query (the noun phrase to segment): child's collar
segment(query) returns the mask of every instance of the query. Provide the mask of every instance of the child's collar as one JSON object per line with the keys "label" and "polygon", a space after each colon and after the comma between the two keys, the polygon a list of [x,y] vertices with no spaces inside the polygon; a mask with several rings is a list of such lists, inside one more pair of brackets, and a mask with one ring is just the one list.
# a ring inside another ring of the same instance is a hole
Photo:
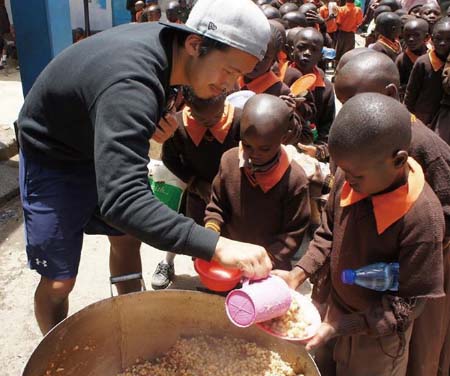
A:
{"label": "child's collar", "polygon": [[[370,197],[372,201],[374,215],[376,220],[377,232],[380,236],[388,227],[406,215],[418,198],[423,190],[425,184],[425,180],[422,168],[415,160],[410,157],[407,162],[410,169],[408,176],[408,182],[395,190],[384,194],[376,195]],[[355,192],[346,180],[341,192],[340,203],[340,207],[345,207],[350,206],[370,196]]]}
{"label": "child's collar", "polygon": [[223,143],[227,136],[233,122],[234,114],[234,106],[227,102],[225,102],[224,110],[221,120],[212,127],[208,128],[201,125],[192,116],[190,107],[186,106],[183,110],[182,115],[183,121],[186,131],[193,142],[198,147],[208,129],[214,137],[218,142]]}
{"label": "child's collar", "polygon": [[240,89],[247,88],[245,89],[250,90],[258,94],[264,93],[267,90],[272,86],[278,82],[281,82],[280,78],[271,70],[258,77],[246,84],[243,77],[239,77],[238,82]]}
{"label": "child's collar", "polygon": [[443,68],[445,62],[440,59],[435,52],[434,48],[432,48],[428,53],[428,54],[433,70],[436,72]]}
{"label": "child's collar", "polygon": [[416,63],[415,62],[419,57],[425,53],[426,53],[427,49],[426,45],[423,46],[424,51],[423,54],[418,55],[413,52],[413,51],[408,48],[405,49],[405,53],[411,61],[412,63]]}
{"label": "child's collar", "polygon": [[253,171],[249,165],[248,162],[244,156],[242,142],[239,142],[239,166],[242,170],[248,180],[253,187],[259,186],[262,191],[266,193],[279,183],[290,166],[292,159],[292,153],[288,152],[284,145],[281,145],[281,150],[279,155],[272,167],[263,172]]}
{"label": "child's collar", "polygon": [[378,39],[378,43],[379,42],[387,47],[393,51],[398,54],[401,52],[402,48],[400,42],[397,40],[393,41],[386,37],[382,35],[380,35]]}

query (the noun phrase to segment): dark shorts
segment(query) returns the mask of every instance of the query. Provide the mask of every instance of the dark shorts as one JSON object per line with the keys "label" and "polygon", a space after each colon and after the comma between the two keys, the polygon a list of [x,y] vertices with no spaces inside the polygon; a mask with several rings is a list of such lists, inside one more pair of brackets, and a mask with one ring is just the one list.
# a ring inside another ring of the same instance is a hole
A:
{"label": "dark shorts", "polygon": [[20,151],[19,183],[23,208],[26,248],[29,266],[43,276],[53,280],[61,280],[73,278],[77,275],[83,240],[83,233],[96,233],[110,235],[123,235],[120,231],[112,228],[95,216],[97,205],[97,196],[94,166],[90,164],[78,165],[72,165],[62,168],[49,167],[25,156]]}

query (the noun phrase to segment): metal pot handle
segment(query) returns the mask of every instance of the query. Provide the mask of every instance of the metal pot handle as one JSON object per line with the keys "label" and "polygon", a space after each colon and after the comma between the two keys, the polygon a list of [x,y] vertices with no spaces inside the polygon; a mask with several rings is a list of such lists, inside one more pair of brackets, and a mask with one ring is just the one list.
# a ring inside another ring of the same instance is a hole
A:
{"label": "metal pot handle", "polygon": [[114,295],[113,290],[113,286],[117,283],[133,280],[137,280],[136,279],[140,280],[142,288],[142,291],[146,291],[146,289],[145,282],[143,278],[142,273],[138,272],[140,273],[135,273],[123,275],[118,276],[110,277],[110,287],[111,297],[115,296]]}

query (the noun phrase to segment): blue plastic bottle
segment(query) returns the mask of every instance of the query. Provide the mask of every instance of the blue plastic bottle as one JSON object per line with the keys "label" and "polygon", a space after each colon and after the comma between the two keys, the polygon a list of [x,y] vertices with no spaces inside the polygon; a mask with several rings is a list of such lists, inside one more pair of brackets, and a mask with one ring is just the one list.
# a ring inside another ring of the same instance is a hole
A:
{"label": "blue plastic bottle", "polygon": [[378,291],[384,291],[388,290],[393,291],[398,291],[399,263],[385,263],[381,262],[379,263],[371,264],[356,270],[350,269],[346,269],[342,271],[341,277],[342,283],[351,285],[355,284],[367,288]]}

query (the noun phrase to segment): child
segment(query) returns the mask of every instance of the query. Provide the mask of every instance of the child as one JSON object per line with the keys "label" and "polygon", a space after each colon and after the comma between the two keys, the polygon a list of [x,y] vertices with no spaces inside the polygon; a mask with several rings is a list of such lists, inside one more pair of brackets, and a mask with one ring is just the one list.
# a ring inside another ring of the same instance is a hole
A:
{"label": "child", "polygon": [[178,17],[179,9],[180,6],[179,5],[178,1],[170,1],[167,6],[166,11],[166,16],[169,22],[176,23],[181,23]]}
{"label": "child", "polygon": [[151,22],[156,22],[160,20],[161,16],[161,10],[160,6],[156,4],[157,5],[151,5],[148,10],[148,21]]}
{"label": "child", "polygon": [[442,82],[443,90],[443,95],[438,112],[434,118],[431,127],[446,143],[450,145],[450,124],[449,120],[450,116],[450,60],[448,57],[442,73],[443,84]]}
{"label": "child", "polygon": [[283,24],[287,26],[285,28],[290,29],[298,27],[306,27],[307,25],[307,20],[305,16],[299,12],[297,11],[292,11],[294,12],[289,12],[284,15],[282,19]]}
{"label": "child", "polygon": [[[448,369],[448,365],[450,353],[450,297],[447,293],[446,297],[430,300],[419,318],[415,321],[411,338],[407,376],[438,375],[438,369]],[[422,166],[427,182],[439,199],[443,208],[446,227],[444,245],[444,291],[450,291],[450,259],[448,243],[450,236],[450,179],[450,147],[419,120],[415,119],[411,124],[412,140],[408,153]],[[337,96],[343,103],[358,93],[369,92],[375,92],[388,95],[398,99],[396,88],[399,86],[399,73],[391,60],[384,55],[375,52],[372,54],[354,58],[339,73],[336,77],[335,87]],[[423,351],[424,347],[428,351]]]}
{"label": "child", "polygon": [[[193,218],[198,224],[203,225],[204,211],[210,195],[211,183],[219,168],[220,158],[224,152],[238,145],[239,137],[239,125],[241,111],[236,109],[230,104],[226,103],[224,95],[213,99],[205,100],[196,97],[191,90],[185,89],[185,96],[186,107],[182,111],[177,113],[178,127],[173,137],[163,144],[162,153],[162,160],[167,168],[174,174],[188,185],[186,195],[186,207],[185,212],[186,216]],[[166,288],[174,275],[174,267],[173,263],[175,254],[168,252],[165,260],[159,263],[152,279],[152,286],[156,289]]]}
{"label": "child", "polygon": [[376,31],[376,21],[377,17],[383,13],[392,11],[390,7],[386,5],[381,5],[383,6],[379,6],[375,9],[373,14],[374,16],[370,23],[369,23],[366,34],[367,35],[365,43],[365,47],[369,47],[370,46],[377,41],[378,35]]}
{"label": "child", "polygon": [[271,38],[269,42],[266,54],[263,60],[257,63],[253,71],[238,80],[239,88],[242,90],[250,90],[256,93],[256,94],[265,93],[277,96],[290,94],[290,89],[271,69],[276,59],[278,54],[281,50],[280,37],[279,35],[280,31],[271,23]]}
{"label": "child", "polygon": [[289,12],[298,11],[298,7],[296,4],[288,2],[288,3],[283,4],[279,9],[281,16],[282,17]]}
{"label": "child", "polygon": [[343,54],[348,51],[355,47],[355,34],[358,28],[362,22],[363,16],[362,12],[360,8],[355,6],[354,0],[347,0],[345,6],[339,7],[338,14],[336,22],[339,30],[336,47],[336,60],[339,61]]}
{"label": "child", "polygon": [[190,5],[187,4],[187,0],[179,0],[179,7],[178,14],[178,18],[181,23],[185,23],[187,20],[189,16],[192,7],[191,3]]}
{"label": "child", "polygon": [[[335,116],[335,100],[333,87],[330,81],[325,78],[324,72],[317,67],[317,65],[322,56],[323,40],[321,33],[315,29],[311,28],[304,28],[298,32],[295,39],[294,58],[294,62],[288,70],[285,79],[285,83],[290,86],[301,76],[312,73],[316,75],[316,81],[314,85],[310,90],[313,95],[316,108],[316,114],[312,119],[308,119],[314,124],[318,132],[318,137],[316,141],[319,143],[327,143],[328,133]],[[309,153],[315,155],[317,150],[313,150]]]}
{"label": "child", "polygon": [[326,30],[328,34],[331,38],[333,42],[333,47],[334,47],[336,43],[337,33],[336,34],[337,28],[336,20],[338,8],[337,7],[330,13],[329,5],[330,1],[331,0],[326,0],[323,5],[319,10],[319,14],[321,18],[325,21],[326,26]]}
{"label": "child", "polygon": [[441,12],[440,5],[435,2],[428,2],[422,6],[420,12],[420,18],[424,19],[429,25],[429,33],[432,34],[434,26],[442,17]]}
{"label": "child", "polygon": [[422,19],[413,19],[407,22],[406,22],[403,28],[403,39],[406,46],[405,51],[398,56],[396,60],[396,64],[400,74],[400,97],[403,99],[408,81],[414,64],[418,58],[427,52],[427,48],[426,43],[429,38],[428,29],[428,25],[426,21]]}
{"label": "child", "polygon": [[[407,153],[411,140],[411,115],[399,101],[377,93],[358,94],[346,102],[337,116],[330,133],[329,142],[330,153],[339,168],[323,217],[321,226],[317,231],[305,254],[290,273],[278,272],[294,288],[317,273],[321,267],[325,290],[326,312],[319,333],[306,346],[307,350],[315,349],[336,336],[333,354],[336,364],[335,371],[337,375],[405,375],[408,361],[408,347],[414,322],[429,301],[444,296],[442,243],[445,225],[439,200],[425,181],[421,166]],[[399,288],[398,293],[376,291],[356,286],[346,285],[341,282],[341,274],[344,269],[355,269],[376,262],[396,262],[400,263]],[[326,348],[319,348],[315,359],[324,357],[320,352],[328,352]]]}
{"label": "child", "polygon": [[235,240],[239,239],[263,246],[268,252],[275,267],[290,271],[292,257],[298,249],[309,223],[310,214],[308,184],[305,172],[296,162],[292,161],[282,144],[291,124],[292,112],[282,99],[264,93],[250,98],[244,107],[241,122],[241,146],[230,150],[223,155],[218,173],[213,182],[211,200],[207,207],[205,217],[206,227],[219,232]]}
{"label": "child", "polygon": [[142,0],[140,0],[135,3],[135,12],[136,22],[140,22],[141,16],[143,12],[145,4],[144,3]]}
{"label": "child", "polygon": [[279,20],[281,19],[281,15],[278,9],[274,7],[270,6],[266,6],[268,7],[264,7],[263,12],[268,20],[273,19]]}
{"label": "child", "polygon": [[435,24],[433,31],[432,38],[434,48],[429,53],[418,58],[414,65],[407,85],[405,97],[405,103],[408,109],[427,125],[429,125],[439,108],[439,104],[442,98],[442,76],[443,67],[450,50],[450,21],[447,17]]}
{"label": "child", "polygon": [[395,61],[398,56],[402,51],[401,45],[398,39],[401,33],[401,20],[399,16],[392,12],[385,12],[378,16],[376,20],[376,31],[379,35],[376,43],[370,47],[374,50],[385,54],[389,57],[395,62]]}

